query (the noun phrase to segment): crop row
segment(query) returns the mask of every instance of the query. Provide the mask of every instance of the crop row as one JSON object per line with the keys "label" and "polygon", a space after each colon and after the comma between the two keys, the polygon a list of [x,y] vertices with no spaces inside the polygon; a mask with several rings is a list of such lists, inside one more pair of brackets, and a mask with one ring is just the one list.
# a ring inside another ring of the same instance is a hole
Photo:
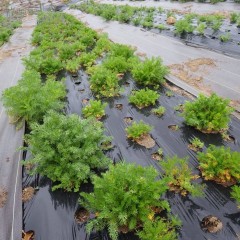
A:
{"label": "crop row", "polygon": [[[103,149],[108,148],[111,138],[104,135],[103,123],[98,120],[103,116],[106,105],[99,100],[91,100],[87,106],[82,111],[84,119],[75,114],[66,115],[65,104],[66,94],[64,80],[59,80],[58,72],[67,71],[76,76],[80,68],[84,69],[89,75],[90,87],[95,97],[102,99],[116,96],[121,94],[121,81],[124,75],[130,74],[142,90],[132,92],[128,100],[140,109],[155,104],[160,95],[157,90],[163,82],[168,70],[162,63],[160,58],[146,59],[142,62],[134,53],[134,49],[127,46],[110,42],[106,35],[100,35],[69,15],[61,13],[41,13],[38,18],[38,25],[34,30],[32,42],[36,47],[25,60],[26,70],[19,81],[18,85],[11,87],[3,92],[2,101],[12,119],[19,124],[25,121],[29,124],[30,133],[24,137],[28,145],[27,150],[31,151],[31,159],[22,163],[31,169],[31,174],[38,173],[51,179],[54,183],[52,190],[60,188],[70,191],[79,192],[80,184],[90,181],[95,185],[92,193],[80,193],[80,204],[91,212],[95,214],[95,218],[88,221],[87,230],[107,228],[112,239],[117,239],[119,232],[125,232],[134,231],[142,239],[177,239],[176,228],[181,225],[178,218],[171,216],[169,203],[162,198],[167,191],[174,191],[184,196],[188,194],[195,196],[202,196],[204,187],[194,181],[199,177],[193,174],[186,160],[176,157],[168,157],[160,162],[163,173],[160,180],[156,179],[161,174],[152,167],[142,167],[124,162],[113,165],[111,159],[105,156]],[[212,180],[223,185],[233,186],[232,197],[240,202],[240,191],[237,184],[240,180],[240,170],[239,165],[240,153],[232,151],[228,148],[211,146],[204,152],[200,151],[203,146],[199,139],[193,139],[191,145],[198,153],[199,166],[203,179]],[[219,132],[226,133],[233,109],[228,106],[229,102],[213,94],[209,97],[200,95],[197,101],[184,103],[182,115],[186,124],[208,133]],[[152,127],[141,121],[134,122],[125,130],[128,138],[143,145],[146,137],[152,141],[150,134]],[[161,116],[164,112],[163,108],[153,109],[153,113]],[[162,157],[162,152],[159,148],[158,157]],[[99,170],[104,171],[99,177]]]}
{"label": "crop row", "polygon": [[[240,27],[240,13],[231,13],[230,18],[230,23],[226,18],[226,17],[220,14],[202,15],[197,14],[193,13],[184,14],[184,15],[174,12],[170,10],[165,10],[160,7],[159,8],[149,7],[135,7],[127,5],[119,6],[108,4],[95,3],[94,1],[91,1],[87,3],[82,3],[79,5],[72,5],[71,8],[75,8],[88,13],[103,17],[106,21],[112,20],[116,20],[122,23],[130,23],[136,26],[141,26],[145,28],[153,28],[158,29],[161,31],[173,31],[177,34],[181,36],[187,33],[193,33],[198,35],[203,36],[211,31],[215,33],[220,30],[225,20],[226,25],[233,24],[232,28],[236,27]],[[223,29],[223,33],[219,36],[219,40],[223,42],[227,42],[231,39],[231,35],[227,29]]]}
{"label": "crop row", "polygon": [[9,40],[10,36],[13,34],[13,30],[20,26],[20,22],[16,21],[12,21],[2,15],[0,15],[0,46],[2,45]]}

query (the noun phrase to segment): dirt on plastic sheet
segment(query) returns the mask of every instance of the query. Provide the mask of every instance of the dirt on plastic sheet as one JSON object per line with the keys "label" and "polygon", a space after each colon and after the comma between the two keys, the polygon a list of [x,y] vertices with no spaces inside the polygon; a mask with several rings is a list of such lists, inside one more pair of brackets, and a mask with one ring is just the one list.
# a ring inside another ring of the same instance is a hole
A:
{"label": "dirt on plastic sheet", "polygon": [[8,193],[5,189],[1,187],[0,190],[0,208],[3,208],[5,205],[7,201]]}
{"label": "dirt on plastic sheet", "polygon": [[[160,147],[163,151],[163,162],[166,156],[171,156],[176,155],[180,157],[184,157],[188,156],[188,163],[193,171],[194,175],[199,175],[198,162],[195,152],[187,147],[193,137],[198,137],[204,144],[206,148],[211,144],[228,146],[235,151],[239,151],[240,147],[240,121],[232,117],[228,134],[235,138],[235,142],[228,142],[223,140],[220,134],[205,134],[198,131],[191,127],[185,125],[183,119],[178,112],[174,110],[174,107],[184,103],[188,98],[175,92],[171,98],[166,96],[167,89],[164,87],[158,91],[161,95],[155,106],[145,108],[140,110],[128,102],[128,96],[132,90],[139,89],[129,76],[125,76],[121,81],[124,91],[119,97],[103,100],[109,104],[106,108],[106,117],[102,120],[106,130],[106,134],[113,137],[112,143],[115,147],[107,151],[106,155],[112,159],[114,163],[124,160],[130,163],[134,163],[144,166],[153,166],[161,173],[162,171],[158,162],[152,158],[152,154],[157,152]],[[217,184],[211,181],[205,181],[200,178],[196,182],[206,184],[203,197],[182,196],[179,194],[167,192],[164,198],[169,201],[173,215],[179,217],[182,222],[182,226],[179,231],[179,240],[236,240],[240,231],[240,211],[233,199],[230,198],[230,189]],[[48,239],[59,240],[110,240],[106,230],[98,232],[93,231],[90,235],[86,233],[86,223],[77,223],[75,219],[75,213],[81,207],[79,203],[79,193],[71,193],[61,190],[51,191],[52,183],[48,178],[36,176],[30,176],[24,170],[23,175],[23,188],[28,186],[39,187],[38,194],[29,201],[23,204],[23,222],[25,231],[34,230],[36,240]],[[88,98],[91,99],[94,97],[89,88],[88,78],[84,71],[80,71],[78,77],[81,83],[77,85],[71,76],[66,73],[66,86],[68,91],[67,98],[67,113],[81,115],[81,110],[84,105],[81,100]],[[154,147],[148,149],[136,143],[131,140],[127,139],[125,129],[129,124],[124,121],[124,117],[131,117],[136,121],[142,121],[154,127],[150,134],[156,143]],[[216,216],[223,224],[222,230],[214,234],[206,231],[201,228],[201,223],[203,218],[210,215]],[[160,118],[151,113],[151,109],[159,106],[167,108],[165,114]],[[136,240],[140,239],[131,232],[126,234],[120,233],[119,240]],[[91,192],[94,187],[90,184],[82,184],[80,191]],[[173,131],[168,128],[169,125],[179,125],[179,131]],[[122,104],[123,108],[120,110],[115,107],[116,104]],[[79,89],[86,89],[81,93]],[[26,159],[31,155],[28,152]],[[123,84],[127,81],[129,85]]]}

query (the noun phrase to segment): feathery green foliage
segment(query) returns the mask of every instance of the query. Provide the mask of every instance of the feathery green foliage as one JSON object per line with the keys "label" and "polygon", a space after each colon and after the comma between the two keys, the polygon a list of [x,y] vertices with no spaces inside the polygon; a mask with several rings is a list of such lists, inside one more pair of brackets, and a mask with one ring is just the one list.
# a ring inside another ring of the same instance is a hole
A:
{"label": "feathery green foliage", "polygon": [[177,235],[174,228],[181,226],[181,223],[178,221],[169,221],[164,219],[158,218],[157,218],[153,221],[151,221],[149,220],[144,223],[143,228],[142,230],[138,232],[138,236],[139,236],[141,240],[178,240]]}
{"label": "feathery green foliage", "polygon": [[76,115],[65,116],[51,111],[47,116],[44,117],[44,123],[41,125],[36,123],[31,126],[32,130],[30,134],[26,136],[26,140],[30,147],[29,148],[32,158],[23,164],[33,164],[34,168],[32,171],[33,174],[38,173],[51,179],[55,184],[52,189],[62,188],[68,191],[79,191],[81,183],[85,182],[94,175],[93,169],[106,169],[111,161],[103,154],[100,146],[101,142],[105,141],[104,130],[101,122],[89,119],[81,119]]}
{"label": "feathery green foliage", "polygon": [[213,145],[211,145],[207,148],[206,152],[198,152],[198,159],[200,164],[200,168],[204,179],[209,180],[213,180],[221,184],[224,184],[230,182],[240,181],[240,154],[239,152],[231,151],[230,148],[223,147],[217,147]]}
{"label": "feathery green foliage", "polygon": [[164,172],[164,179],[168,185],[169,186],[169,190],[172,191],[179,193],[184,196],[188,194],[192,194],[194,196],[200,196],[204,193],[202,192],[203,188],[201,185],[193,183],[191,182],[199,176],[193,175],[191,170],[188,166],[187,159],[178,158],[177,156],[173,156],[172,158],[168,157],[166,161],[161,161],[160,164],[161,167]]}
{"label": "feathery green foliage", "polygon": [[137,91],[133,91],[129,98],[129,102],[134,104],[139,108],[148,107],[146,106],[154,105],[159,97],[160,95],[155,91],[151,90],[147,88],[146,89],[142,89]]}
{"label": "feathery green foliage", "polygon": [[118,81],[119,81],[117,76],[116,73],[113,72],[109,70],[102,66],[96,66],[98,67],[94,68],[94,72],[90,78],[90,86],[91,90],[97,94],[97,97],[101,96],[108,97],[113,97],[118,95],[119,94],[120,88]]}
{"label": "feathery green foliage", "polygon": [[96,118],[97,119],[101,119],[105,114],[105,109],[107,105],[108,104],[104,103],[102,104],[100,100],[90,100],[89,105],[88,105],[82,109],[83,116],[87,118],[92,117]]}
{"label": "feathery green foliage", "polygon": [[149,133],[152,129],[152,126],[151,126],[147,124],[145,124],[142,120],[137,123],[138,122],[132,122],[134,123],[130,126],[126,128],[127,136],[129,138],[135,140],[140,138],[144,135]]}
{"label": "feathery green foliage", "polygon": [[187,101],[184,105],[182,116],[184,117],[186,124],[194,127],[199,130],[207,132],[218,132],[228,128],[228,124],[230,120],[230,113],[234,110],[228,106],[230,101],[226,99],[223,99],[215,94],[213,94],[209,97],[203,96],[205,95],[200,94],[198,98],[193,102]]}
{"label": "feathery green foliage", "polygon": [[132,71],[131,70],[134,80],[135,78],[136,82],[142,85],[147,86],[152,85],[154,86],[159,85],[165,82],[164,76],[168,73],[168,68],[162,64],[162,62],[161,58],[154,58],[154,57],[150,59],[147,59],[144,61],[134,65]]}
{"label": "feathery green foliage", "polygon": [[24,119],[28,122],[38,122],[42,121],[43,117],[47,111],[52,110],[60,110],[64,107],[64,103],[60,100],[65,97],[66,93],[64,83],[55,81],[54,77],[49,77],[45,83],[42,84],[40,74],[32,70],[29,70],[24,72],[21,79],[16,86],[11,87],[7,89],[3,92],[2,99],[3,104],[7,110],[8,114],[15,117]]}
{"label": "feathery green foliage", "polygon": [[166,111],[165,107],[161,106],[152,110],[152,113],[158,116],[162,116],[165,112]]}
{"label": "feathery green foliage", "polygon": [[13,33],[13,30],[20,26],[20,22],[16,21],[12,21],[1,15],[0,16],[0,46],[4,43],[8,41],[10,37]]}
{"label": "feathery green foliage", "polygon": [[94,176],[93,180],[94,188],[93,193],[81,193],[83,200],[80,202],[89,210],[96,213],[96,218],[87,224],[87,228],[89,232],[93,229],[100,230],[106,227],[112,240],[116,240],[118,236],[118,232],[121,227],[125,227],[130,230],[136,229],[139,223],[145,223],[149,217],[154,215],[153,207],[157,207],[169,210],[168,202],[159,199],[166,192],[166,187],[161,180],[156,180],[158,173],[153,167],[147,167],[137,166],[133,164],[119,163],[114,166],[110,166],[110,169],[100,177]]}

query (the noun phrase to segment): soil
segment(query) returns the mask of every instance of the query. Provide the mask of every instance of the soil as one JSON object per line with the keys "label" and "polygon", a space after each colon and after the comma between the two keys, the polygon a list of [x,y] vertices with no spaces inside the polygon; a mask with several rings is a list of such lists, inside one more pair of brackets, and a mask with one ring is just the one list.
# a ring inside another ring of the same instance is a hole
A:
{"label": "soil", "polygon": [[212,215],[211,215],[204,217],[201,222],[201,225],[202,229],[211,233],[215,233],[219,231],[223,228],[223,224],[220,219]]}
{"label": "soil", "polygon": [[154,139],[149,135],[151,134],[144,134],[143,136],[138,139],[136,139],[136,141],[138,144],[147,148],[151,148],[155,146],[155,142]]}
{"label": "soil", "polygon": [[22,192],[22,201],[25,202],[26,202],[32,199],[34,195],[35,191],[36,190],[32,187],[26,187],[28,188],[24,188]]}
{"label": "soil", "polygon": [[22,231],[22,240],[34,240],[35,236],[34,238],[34,231],[31,230],[27,232]]}
{"label": "soil", "polygon": [[119,110],[122,110],[123,109],[123,105],[121,104],[115,104],[115,108]]}
{"label": "soil", "polygon": [[133,118],[131,117],[126,117],[125,116],[124,121],[126,124],[131,124],[133,120]]}
{"label": "soil", "polygon": [[4,188],[0,188],[0,208],[3,208],[7,201],[8,193]]}
{"label": "soil", "polygon": [[209,58],[196,58],[198,59],[193,59],[188,61],[181,64],[173,64],[169,66],[172,75],[176,77],[194,87],[204,92],[205,94],[210,95],[212,92],[211,88],[203,83],[203,77],[207,75],[208,73],[208,68],[211,67],[211,68],[216,67],[216,65],[214,60]]}
{"label": "soil", "polygon": [[179,126],[177,125],[169,125],[168,128],[174,131],[175,131],[179,130]]}
{"label": "soil", "polygon": [[151,157],[155,160],[159,161],[162,160],[162,156],[158,153],[156,152],[152,154],[151,153]]}
{"label": "soil", "polygon": [[190,149],[196,152],[203,150],[202,149],[194,146],[193,144],[189,144],[188,147]]}
{"label": "soil", "polygon": [[81,208],[77,210],[75,214],[75,219],[77,223],[83,223],[87,221],[88,221],[89,217],[90,217],[90,213],[84,208]]}
{"label": "soil", "polygon": [[88,97],[87,99],[83,99],[82,102],[83,104],[87,104],[89,101]]}

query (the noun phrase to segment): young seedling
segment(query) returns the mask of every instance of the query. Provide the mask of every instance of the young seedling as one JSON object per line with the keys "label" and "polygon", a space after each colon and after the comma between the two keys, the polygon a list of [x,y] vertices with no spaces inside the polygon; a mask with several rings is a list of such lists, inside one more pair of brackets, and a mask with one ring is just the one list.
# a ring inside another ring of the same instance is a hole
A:
{"label": "young seedling", "polygon": [[190,141],[190,144],[188,146],[191,150],[196,151],[196,152],[202,150],[202,149],[204,146],[204,144],[199,138],[195,137]]}
{"label": "young seedling", "polygon": [[240,207],[240,186],[235,185],[235,186],[232,187],[231,197],[237,202],[239,209]]}
{"label": "young seedling", "polygon": [[126,128],[127,136],[130,140],[131,139],[136,142],[140,145],[147,147],[145,148],[150,148],[154,146],[155,145],[155,141],[151,138],[150,134],[149,134],[153,127],[147,124],[146,124],[142,121],[138,122],[132,122],[134,123],[130,126]]}
{"label": "young seedling", "polygon": [[229,41],[231,36],[229,35],[231,34],[227,33],[225,34],[220,36],[219,38],[221,42],[228,42]]}
{"label": "young seedling", "polygon": [[134,104],[135,105],[140,109],[148,106],[153,105],[155,104],[160,95],[155,91],[151,90],[147,88],[146,89],[142,89],[138,91],[133,91],[129,98],[129,102]]}
{"label": "young seedling", "polygon": [[160,117],[161,116],[165,113],[166,110],[165,107],[161,106],[152,110],[152,113]]}

